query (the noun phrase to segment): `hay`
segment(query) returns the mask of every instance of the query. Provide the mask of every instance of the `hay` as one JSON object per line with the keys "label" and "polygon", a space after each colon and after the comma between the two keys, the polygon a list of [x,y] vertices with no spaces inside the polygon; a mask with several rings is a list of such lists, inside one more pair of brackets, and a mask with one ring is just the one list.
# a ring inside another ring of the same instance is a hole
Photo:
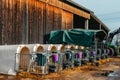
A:
{"label": "hay", "polygon": [[38,46],[37,51],[38,52],[44,52],[44,50],[43,46]]}

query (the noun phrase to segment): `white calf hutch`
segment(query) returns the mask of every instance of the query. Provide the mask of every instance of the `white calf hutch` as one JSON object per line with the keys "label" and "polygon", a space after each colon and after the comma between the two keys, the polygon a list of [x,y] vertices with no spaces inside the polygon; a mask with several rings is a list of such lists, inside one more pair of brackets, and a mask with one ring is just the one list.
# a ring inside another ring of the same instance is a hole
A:
{"label": "white calf hutch", "polygon": [[[0,46],[0,73],[5,74],[16,75],[18,70],[21,68],[21,69],[27,67],[28,62],[29,64],[28,60],[29,60],[29,56],[28,59],[26,57],[19,56],[22,54],[30,54],[30,52],[29,48],[24,45],[6,45],[4,46]],[[27,64],[25,65],[23,65],[22,61],[23,63],[24,60],[24,64]]]}
{"label": "white calf hutch", "polygon": [[[10,45],[0,46],[0,74],[6,74],[13,75],[17,75],[18,72],[22,71],[36,73],[36,72],[41,74],[47,74],[49,70],[48,71],[49,67],[48,64],[51,64],[51,59],[53,59],[52,57],[50,60],[50,56],[52,55],[56,56],[57,55],[57,59],[58,57],[57,53],[61,54],[59,53],[63,52],[64,48],[62,45],[48,45],[34,44],[31,44],[27,45]],[[56,54],[52,54],[54,51]],[[56,60],[56,57],[55,58],[54,60]],[[55,63],[57,63],[56,61]],[[39,60],[36,60],[37,59]]]}

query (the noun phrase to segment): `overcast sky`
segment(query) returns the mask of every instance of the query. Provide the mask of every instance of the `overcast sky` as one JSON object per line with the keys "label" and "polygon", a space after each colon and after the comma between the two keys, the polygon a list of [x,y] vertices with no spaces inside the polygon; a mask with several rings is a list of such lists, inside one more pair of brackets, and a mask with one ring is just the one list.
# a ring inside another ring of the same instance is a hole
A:
{"label": "overcast sky", "polygon": [[120,0],[72,0],[74,1],[93,11],[96,16],[104,23],[108,26],[108,28],[112,31],[120,27]]}

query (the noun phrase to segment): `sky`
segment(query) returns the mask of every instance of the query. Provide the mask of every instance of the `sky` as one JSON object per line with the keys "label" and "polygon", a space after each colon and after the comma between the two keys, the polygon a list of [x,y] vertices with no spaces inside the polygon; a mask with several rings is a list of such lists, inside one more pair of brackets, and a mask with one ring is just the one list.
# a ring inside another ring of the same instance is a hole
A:
{"label": "sky", "polygon": [[96,16],[108,27],[111,31],[115,31],[114,30],[119,28],[120,26],[120,0],[72,0],[83,6],[93,11]]}

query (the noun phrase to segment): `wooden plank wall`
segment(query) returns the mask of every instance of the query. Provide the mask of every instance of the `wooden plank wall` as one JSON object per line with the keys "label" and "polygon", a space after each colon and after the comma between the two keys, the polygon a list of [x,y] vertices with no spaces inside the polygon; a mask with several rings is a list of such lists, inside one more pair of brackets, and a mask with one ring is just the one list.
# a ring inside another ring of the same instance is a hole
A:
{"label": "wooden plank wall", "polygon": [[1,9],[0,11],[1,11],[0,15],[1,17],[0,24],[1,22],[0,29],[1,34],[0,32],[0,38],[1,42],[0,44],[14,44],[21,43],[22,39],[22,38],[21,34],[20,34],[22,30],[21,25],[21,20],[22,22],[21,18],[22,14],[21,13],[21,7],[20,9],[21,5],[19,4],[21,4],[20,0],[19,1],[9,0],[0,0],[1,1],[0,4]]}
{"label": "wooden plank wall", "polygon": [[62,13],[62,29],[72,29],[73,27],[73,14],[72,14],[68,12],[63,10]]}
{"label": "wooden plank wall", "polygon": [[60,2],[63,0],[39,0],[41,1],[54,6],[58,7],[62,9],[70,12],[74,14],[76,14],[83,17],[87,19],[90,19],[90,13],[84,11],[76,8],[63,2]]}
{"label": "wooden plank wall", "polygon": [[[2,15],[0,15],[0,44],[2,44],[2,17],[1,19]],[[0,14],[2,14],[2,5],[1,7],[2,3],[1,0],[0,1]]]}
{"label": "wooden plank wall", "polygon": [[[48,4],[44,2],[41,2],[37,0],[0,0],[0,45],[11,44],[28,44],[43,43],[47,43],[48,37],[49,39],[49,34],[51,30],[66,29],[72,28],[73,26],[73,14],[69,12],[65,11],[62,9],[58,7]],[[63,25],[64,23],[64,27]]]}

